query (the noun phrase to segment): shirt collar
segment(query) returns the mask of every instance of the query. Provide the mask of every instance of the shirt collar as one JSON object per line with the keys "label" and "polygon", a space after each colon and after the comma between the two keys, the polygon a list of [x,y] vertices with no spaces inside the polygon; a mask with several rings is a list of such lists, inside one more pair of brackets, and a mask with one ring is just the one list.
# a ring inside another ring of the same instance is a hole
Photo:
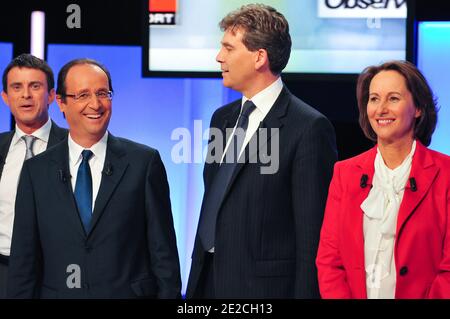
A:
{"label": "shirt collar", "polygon": [[81,154],[83,150],[87,149],[92,150],[93,154],[92,158],[105,158],[106,154],[107,143],[108,137],[108,131],[106,131],[104,135],[97,143],[93,145],[89,148],[85,148],[75,142],[71,137],[70,132],[68,137],[69,155],[70,166],[75,166],[81,159]]}
{"label": "shirt collar", "polygon": [[[264,89],[251,98],[251,100],[255,105],[257,110],[259,110],[262,114],[265,117],[270,110],[273,105],[280,94],[283,87],[283,83],[280,76],[274,82]],[[243,95],[242,102],[241,106],[249,99]]]}
{"label": "shirt collar", "polygon": [[23,136],[27,135],[31,135],[42,141],[46,143],[48,143],[48,141],[52,124],[50,117],[49,117],[46,123],[41,127],[35,131],[31,134],[27,134],[20,129],[16,123],[15,129],[15,133],[13,137],[12,144],[14,144],[18,142]]}

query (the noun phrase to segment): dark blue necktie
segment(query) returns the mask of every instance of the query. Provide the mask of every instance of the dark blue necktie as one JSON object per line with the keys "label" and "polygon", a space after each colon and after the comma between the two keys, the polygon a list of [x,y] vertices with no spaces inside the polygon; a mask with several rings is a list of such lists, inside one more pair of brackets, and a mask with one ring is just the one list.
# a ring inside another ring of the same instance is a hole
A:
{"label": "dark blue necktie", "polygon": [[83,150],[81,154],[82,156],[82,161],[78,169],[77,177],[74,194],[76,201],[78,209],[84,228],[87,234],[89,231],[90,224],[92,213],[92,179],[91,172],[89,164],[89,160],[93,155],[92,151],[88,150]]}
{"label": "dark blue necktie", "polygon": [[[216,221],[219,209],[229,183],[232,177],[239,158],[239,154],[243,144],[244,136],[238,136],[236,130],[226,151],[223,161],[218,170],[211,185],[210,189],[204,200],[199,227],[199,235],[202,243],[205,250],[208,251],[214,246],[215,239]],[[245,133],[248,126],[248,117],[256,107],[252,101],[248,100],[244,104],[235,129],[241,129],[241,132]]]}

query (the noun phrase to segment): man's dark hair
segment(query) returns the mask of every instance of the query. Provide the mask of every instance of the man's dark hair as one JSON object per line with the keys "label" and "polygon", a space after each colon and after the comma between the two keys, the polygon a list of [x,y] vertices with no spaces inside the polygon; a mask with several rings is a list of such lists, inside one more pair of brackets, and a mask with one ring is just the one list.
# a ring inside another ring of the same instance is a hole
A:
{"label": "man's dark hair", "polygon": [[60,95],[62,100],[65,101],[66,93],[66,85],[65,81],[68,73],[71,68],[77,65],[82,65],[87,64],[94,65],[98,67],[104,71],[108,78],[109,90],[113,91],[111,75],[107,68],[99,62],[92,59],[86,58],[81,58],[70,61],[64,65],[58,73],[57,86],[56,94]]}
{"label": "man's dark hair", "polygon": [[10,70],[15,67],[24,68],[36,69],[41,71],[45,73],[47,81],[48,92],[54,88],[54,77],[53,72],[49,66],[45,61],[30,54],[21,54],[15,58],[8,64],[3,73],[2,81],[3,87],[3,91],[7,94],[7,77]]}
{"label": "man's dark hair", "polygon": [[272,7],[261,4],[248,4],[230,13],[222,19],[219,25],[223,32],[229,29],[233,32],[238,29],[242,29],[244,32],[242,41],[248,50],[253,51],[263,49],[267,50],[271,72],[275,75],[279,75],[287,64],[289,59],[292,45],[288,23],[284,16]]}

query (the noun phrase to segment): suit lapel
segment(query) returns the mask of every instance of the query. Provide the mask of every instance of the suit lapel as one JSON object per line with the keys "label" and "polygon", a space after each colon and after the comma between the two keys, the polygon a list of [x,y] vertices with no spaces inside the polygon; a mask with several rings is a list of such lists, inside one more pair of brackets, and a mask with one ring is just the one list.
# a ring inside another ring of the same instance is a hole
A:
{"label": "suit lapel", "polygon": [[[356,247],[357,255],[357,266],[364,267],[364,246],[363,223],[363,217],[364,213],[360,207],[361,204],[367,197],[371,187],[374,173],[374,162],[377,151],[376,145],[364,156],[357,162],[354,175],[349,178],[350,189],[349,194],[354,197],[355,209],[349,210],[349,221],[352,225],[356,225],[352,236],[354,240],[353,242]],[[429,190],[437,175],[439,170],[425,147],[418,141],[413,161],[410,176],[415,178],[417,186],[417,191],[413,192],[410,187],[409,182],[406,186],[404,196],[399,211],[396,235],[399,237],[407,221],[413,213],[415,209]],[[362,174],[368,175],[367,183],[367,187],[363,188],[359,185]],[[357,181],[353,184],[352,180]],[[397,246],[398,240],[395,241]]]}
{"label": "suit lapel", "polygon": [[52,121],[51,124],[51,128],[48,141],[47,148],[49,148],[65,139],[65,138],[67,135],[67,130],[63,129],[59,127]]}
{"label": "suit lapel", "polygon": [[219,162],[215,161],[210,165],[210,170],[211,168],[209,180],[211,182],[214,178],[220,165],[220,159],[222,158],[224,150],[226,146],[228,139],[226,135],[227,129],[231,129],[235,126],[240,113],[241,103],[241,99],[232,104],[230,112],[225,115],[222,120],[218,121],[223,124],[219,128],[222,133],[222,149],[220,150],[220,154],[216,154],[215,158],[219,160]]}
{"label": "suit lapel", "polygon": [[84,228],[80,219],[76,203],[73,194],[72,186],[70,180],[69,157],[68,143],[67,139],[57,147],[53,153],[50,163],[50,173],[49,179],[53,189],[54,189],[64,206],[61,209],[62,213],[66,214],[69,221],[81,236],[85,236]]}
{"label": "suit lapel", "polygon": [[126,154],[125,150],[118,139],[113,136],[114,135],[109,134],[108,138],[106,156],[104,169],[103,169],[101,182],[98,194],[96,198],[91,224],[91,232],[93,231],[103,213],[106,206],[110,198],[120,181],[127,168],[128,164],[124,157]]}
{"label": "suit lapel", "polygon": [[1,141],[0,142],[0,177],[1,177],[6,158],[8,153],[11,142],[15,132],[13,129],[11,132],[5,133]]}
{"label": "suit lapel", "polygon": [[[266,117],[261,123],[258,129],[252,137],[250,141],[246,146],[245,152],[242,154],[245,154],[245,163],[248,163],[251,159],[253,160],[257,155],[256,159],[259,159],[258,154],[264,149],[271,139],[271,138],[277,134],[279,134],[279,130],[284,124],[281,119],[285,116],[289,102],[289,97],[286,93],[283,97],[281,101],[276,101],[273,107]],[[250,145],[257,145],[257,147],[250,147]]]}
{"label": "suit lapel", "polygon": [[[374,173],[374,163],[377,152],[377,147],[375,146],[359,159],[348,181],[349,185],[349,195],[350,193],[352,203],[354,203],[354,209],[349,209],[349,218],[348,223],[352,226],[353,232],[352,230],[353,243],[356,252],[355,259],[356,260],[355,265],[357,269],[364,269],[365,262],[364,255],[364,245],[363,222],[364,212],[360,207],[363,201],[367,198],[372,186]],[[367,176],[366,186],[364,188],[361,182],[363,175]]]}
{"label": "suit lapel", "polygon": [[[243,154],[245,157],[243,163],[238,163],[233,174],[223,198],[225,199],[234,182],[243,168],[249,161],[250,158],[254,158],[267,144],[274,135],[280,132],[272,129],[280,129],[283,125],[283,119],[286,115],[290,99],[291,94],[286,87],[283,87],[282,91],[269,112],[262,122],[259,128],[252,137],[247,145]],[[264,135],[261,135],[261,129],[265,129],[268,134]],[[250,148],[250,145],[257,145],[257,147]]]}
{"label": "suit lapel", "polygon": [[[15,130],[12,130],[4,135],[0,142],[0,178],[2,173],[4,164],[7,156],[12,139],[15,133]],[[67,130],[63,129],[59,127],[52,121],[52,123],[48,141],[47,148],[48,148],[64,140],[67,135]]]}
{"label": "suit lapel", "polygon": [[399,211],[397,226],[397,238],[401,234],[406,222],[413,213],[415,209],[427,193],[434,181],[440,169],[435,164],[428,150],[418,140],[416,143],[416,148],[412,163],[410,178],[414,178],[416,181],[417,189],[414,193],[411,189],[409,181],[405,188],[404,196]]}

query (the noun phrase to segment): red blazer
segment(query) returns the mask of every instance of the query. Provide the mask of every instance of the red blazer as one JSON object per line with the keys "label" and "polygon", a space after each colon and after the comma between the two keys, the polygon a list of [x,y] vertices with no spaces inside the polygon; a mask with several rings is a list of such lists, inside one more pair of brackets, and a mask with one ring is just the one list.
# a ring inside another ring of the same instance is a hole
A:
{"label": "red blazer", "polygon": [[[407,183],[398,216],[394,254],[397,276],[395,298],[450,298],[450,157],[428,149],[417,141],[410,177],[415,179],[416,190],[411,189],[411,182]],[[367,298],[364,255],[363,212],[359,205],[367,198],[371,186],[374,173],[374,162],[377,150],[375,146],[369,151],[347,160],[336,163],[329,192],[316,262],[321,298]],[[367,175],[367,186],[362,185],[362,175]]]}

